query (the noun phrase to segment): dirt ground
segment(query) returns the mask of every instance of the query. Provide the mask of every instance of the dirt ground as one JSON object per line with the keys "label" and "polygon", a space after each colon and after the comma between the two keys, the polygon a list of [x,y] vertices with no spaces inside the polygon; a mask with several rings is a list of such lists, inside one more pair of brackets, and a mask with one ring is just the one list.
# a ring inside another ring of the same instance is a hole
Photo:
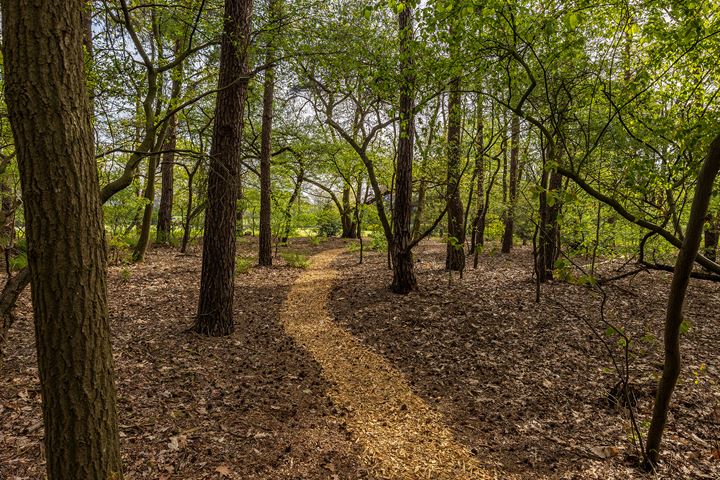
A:
{"label": "dirt ground", "polygon": [[[444,245],[426,243],[417,251],[420,291],[401,298],[387,291],[390,278],[383,253],[368,253],[364,265],[357,265],[357,253],[344,254],[335,262],[339,277],[327,306],[334,319],[403,374],[414,392],[442,416],[458,441],[484,464],[523,478],[613,479],[644,478],[632,465],[637,456],[626,408],[610,406],[607,395],[617,378],[604,341],[622,364],[622,349],[599,318],[599,296],[580,286],[554,282],[543,289],[543,303],[535,304],[529,251],[520,250],[507,257],[491,253],[481,256],[480,269],[467,271],[463,279],[444,273]],[[127,479],[380,479],[371,473],[362,450],[327,393],[332,387],[313,358],[286,334],[278,318],[289,289],[303,270],[289,267],[280,258],[272,269],[256,268],[237,277],[235,335],[211,340],[186,332],[196,308],[200,262],[198,250],[184,257],[169,249],[155,249],[143,265],[111,267],[109,290],[124,465]],[[657,478],[720,478],[720,329],[716,320],[720,305],[720,285],[693,281],[687,304],[688,331],[683,336],[684,365],[664,443],[664,462]],[[7,346],[8,355],[0,372],[0,479],[43,479],[41,412],[29,301],[24,297]],[[653,271],[607,285],[606,318],[630,336],[630,377],[638,400],[637,421],[645,432],[661,360],[663,313],[670,275]],[[315,246],[306,240],[295,240],[288,249],[308,255],[344,244],[336,239]],[[255,249],[251,239],[242,239],[240,255],[251,255]]]}

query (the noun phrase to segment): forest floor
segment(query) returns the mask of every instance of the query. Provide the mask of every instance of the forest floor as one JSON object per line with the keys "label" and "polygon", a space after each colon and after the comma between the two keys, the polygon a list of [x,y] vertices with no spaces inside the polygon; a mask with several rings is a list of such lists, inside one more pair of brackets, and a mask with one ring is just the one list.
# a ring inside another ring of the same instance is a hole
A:
{"label": "forest floor", "polygon": [[[554,281],[543,288],[542,304],[536,304],[530,251],[518,248],[512,255],[483,254],[478,270],[468,269],[462,279],[444,272],[444,245],[427,241],[417,249],[419,291],[400,298],[386,290],[391,278],[383,253],[368,253],[362,266],[339,239],[315,245],[307,240],[293,240],[288,250],[308,255],[320,253],[308,270],[292,268],[279,258],[271,269],[257,267],[236,277],[236,333],[229,338],[207,339],[188,332],[196,307],[200,266],[199,250],[183,256],[170,249],[154,249],[143,264],[110,268],[109,293],[124,466],[127,479],[288,479],[505,478],[612,479],[647,478],[632,465],[638,459],[627,409],[611,405],[608,395],[618,378],[607,348],[622,365],[624,349],[600,318],[601,296],[584,287]],[[663,445],[664,461],[656,479],[720,479],[720,329],[716,320],[720,305],[720,285],[693,280],[687,302],[688,331],[682,337],[684,365]],[[2,480],[43,478],[42,423],[29,298],[25,293],[6,347],[8,355],[0,369],[0,476]],[[662,322],[670,275],[662,272],[641,273],[606,286],[605,318],[630,336],[630,378],[637,401],[636,417],[643,433],[646,429],[662,358]],[[239,244],[240,256],[254,254],[254,241],[245,237]],[[461,466],[428,478],[432,463]]]}

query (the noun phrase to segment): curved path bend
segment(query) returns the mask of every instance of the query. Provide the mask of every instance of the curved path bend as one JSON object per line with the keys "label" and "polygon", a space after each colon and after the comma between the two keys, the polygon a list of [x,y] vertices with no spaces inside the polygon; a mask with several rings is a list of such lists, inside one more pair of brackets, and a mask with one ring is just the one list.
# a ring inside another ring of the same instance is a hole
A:
{"label": "curved path bend", "polygon": [[383,357],[371,351],[348,331],[333,322],[327,307],[331,289],[339,274],[331,264],[343,251],[337,249],[323,252],[312,257],[310,268],[299,277],[292,287],[281,313],[281,321],[287,333],[306,349],[322,367],[323,375],[332,385],[328,393],[335,405],[346,412],[346,422],[348,429],[362,448],[364,461],[378,477],[392,479],[465,480],[503,478],[485,470],[467,448],[458,443],[440,415],[410,388],[403,374],[396,369]]}

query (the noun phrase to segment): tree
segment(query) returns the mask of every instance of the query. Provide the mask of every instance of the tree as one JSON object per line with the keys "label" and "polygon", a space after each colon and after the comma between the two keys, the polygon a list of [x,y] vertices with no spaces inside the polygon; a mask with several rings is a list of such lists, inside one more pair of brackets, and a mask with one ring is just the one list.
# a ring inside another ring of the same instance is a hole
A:
{"label": "tree", "polygon": [[412,178],[413,156],[415,126],[414,121],[414,85],[415,81],[413,69],[412,44],[413,40],[412,10],[408,1],[399,4],[402,8],[398,14],[398,21],[400,45],[400,75],[401,79],[399,111],[400,123],[396,169],[396,189],[393,208],[393,240],[391,245],[393,260],[393,280],[391,288],[394,293],[405,294],[417,288],[411,245],[413,239],[410,227],[412,199]]}
{"label": "tree", "polygon": [[[259,239],[259,266],[272,266],[271,199],[271,172],[273,109],[275,82],[275,47],[273,43],[274,39],[270,36],[267,41],[266,48],[266,62],[268,66],[264,73],[263,102],[261,136],[260,171],[260,216]],[[268,0],[268,7],[270,22],[277,21],[279,16],[277,12],[279,5],[279,0]]]}
{"label": "tree", "polygon": [[517,200],[518,172],[519,162],[519,152],[520,130],[519,120],[518,116],[513,114],[511,126],[511,150],[510,159],[509,184],[509,200],[506,206],[504,222],[505,223],[501,249],[502,253],[510,253],[513,245],[515,207]]}
{"label": "tree", "polygon": [[244,108],[247,92],[248,80],[247,63],[250,40],[253,0],[226,0],[224,26],[220,57],[219,89],[216,101],[215,119],[210,156],[210,165],[203,245],[203,254],[198,312],[193,329],[198,333],[210,336],[230,335],[234,330],[233,309],[237,205]]}
{"label": "tree", "polygon": [[90,105],[87,93],[83,55],[84,26],[79,13],[84,6],[84,0],[51,0],[35,1],[15,0],[2,3],[5,90],[14,137],[21,178],[29,252],[28,256],[43,407],[48,478],[52,480],[81,478],[120,479],[121,470],[113,369],[106,295],[106,265],[103,215],[99,200],[100,192],[94,152]]}
{"label": "tree", "polygon": [[464,213],[462,203],[460,199],[461,159],[462,101],[460,89],[460,78],[456,77],[451,83],[451,89],[448,95],[447,158],[447,175],[446,196],[448,216],[448,237],[446,257],[446,269],[461,272],[465,269],[465,255],[464,246],[465,240]]}
{"label": "tree", "polygon": [[684,301],[690,277],[700,245],[705,218],[712,193],[714,182],[720,168],[720,134],[713,141],[698,176],[698,182],[683,243],[677,258],[671,285],[666,312],[664,339],[665,358],[663,372],[658,388],[645,450],[647,468],[654,468],[658,462],[662,436],[666,425],[671,397],[679,376],[681,366],[680,343],[680,331],[683,320]]}
{"label": "tree", "polygon": [[[166,132],[161,164],[161,194],[157,220],[156,241],[161,244],[169,242],[171,238],[174,189],[175,151],[177,147],[178,113],[172,113],[168,120],[168,127]],[[183,72],[183,64],[181,64],[171,73],[172,77],[170,101],[170,107],[174,109],[181,93]],[[180,53],[182,45],[181,40],[176,40],[175,45],[176,55]]]}

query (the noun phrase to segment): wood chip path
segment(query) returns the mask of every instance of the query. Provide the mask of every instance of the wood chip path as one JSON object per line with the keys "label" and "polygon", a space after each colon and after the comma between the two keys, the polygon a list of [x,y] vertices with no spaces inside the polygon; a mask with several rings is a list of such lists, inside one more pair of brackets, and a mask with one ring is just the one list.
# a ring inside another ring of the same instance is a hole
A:
{"label": "wood chip path", "polygon": [[348,331],[332,322],[327,307],[330,291],[339,273],[332,266],[333,261],[343,250],[330,250],[313,256],[310,268],[295,281],[282,310],[281,320],[287,333],[307,349],[323,369],[323,374],[333,385],[328,394],[336,406],[346,413],[346,426],[361,446],[365,456],[363,460],[375,476],[386,479],[472,480],[477,479],[508,478],[485,470],[468,449],[457,442],[452,433],[444,424],[441,416],[411,390],[403,374],[398,371],[383,357],[371,351]]}

